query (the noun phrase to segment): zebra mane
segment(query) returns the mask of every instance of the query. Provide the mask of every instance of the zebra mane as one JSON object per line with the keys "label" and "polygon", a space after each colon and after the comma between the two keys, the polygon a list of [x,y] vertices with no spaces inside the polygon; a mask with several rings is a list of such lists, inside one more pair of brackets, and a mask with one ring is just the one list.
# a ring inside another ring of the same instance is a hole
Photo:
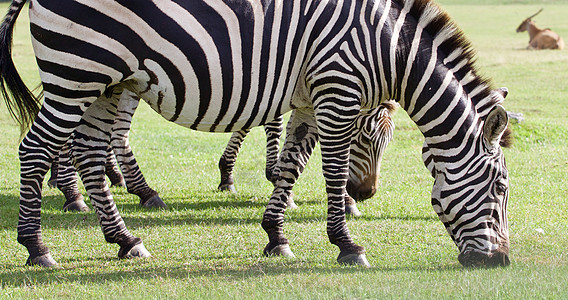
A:
{"label": "zebra mane", "polygon": [[423,31],[429,34],[434,38],[442,38],[443,40],[438,47],[438,52],[444,54],[443,62],[449,69],[453,70],[455,77],[462,85],[465,91],[470,97],[478,112],[483,112],[491,108],[498,103],[491,95],[493,88],[491,80],[480,75],[476,63],[476,53],[471,43],[466,37],[463,32],[445,11],[437,4],[432,0],[400,0],[405,7],[412,5],[409,14],[414,17],[421,23],[427,23]]}
{"label": "zebra mane", "polygon": [[386,108],[389,114],[393,114],[395,111],[397,107],[397,106],[396,102],[392,101],[388,101],[381,103],[381,105]]}
{"label": "zebra mane", "polygon": [[[472,45],[463,32],[445,11],[437,4],[432,0],[399,0],[407,5],[411,3],[410,15],[414,17],[421,22],[425,19],[428,25],[423,30],[435,38],[442,37],[443,41],[438,47],[438,51],[445,55],[443,61],[445,66],[452,70],[456,78],[462,85],[464,90],[469,96],[477,111],[484,120],[489,112],[495,105],[500,104],[499,99],[492,96],[492,91],[495,89],[490,79],[479,74],[478,68],[476,66],[476,52]],[[514,141],[513,132],[509,124],[501,136],[500,143],[501,147],[511,147]]]}

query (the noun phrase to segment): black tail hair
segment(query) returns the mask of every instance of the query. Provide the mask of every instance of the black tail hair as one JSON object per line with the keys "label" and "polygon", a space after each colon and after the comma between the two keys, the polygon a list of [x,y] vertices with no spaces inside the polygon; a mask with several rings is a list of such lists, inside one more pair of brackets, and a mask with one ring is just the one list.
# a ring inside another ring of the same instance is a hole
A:
{"label": "black tail hair", "polygon": [[27,0],[13,0],[8,12],[0,26],[0,90],[5,100],[7,108],[11,115],[19,124],[23,133],[28,129],[39,111],[41,104],[40,100],[36,97],[33,94],[27,87],[16,70],[11,54],[13,31],[16,20]]}

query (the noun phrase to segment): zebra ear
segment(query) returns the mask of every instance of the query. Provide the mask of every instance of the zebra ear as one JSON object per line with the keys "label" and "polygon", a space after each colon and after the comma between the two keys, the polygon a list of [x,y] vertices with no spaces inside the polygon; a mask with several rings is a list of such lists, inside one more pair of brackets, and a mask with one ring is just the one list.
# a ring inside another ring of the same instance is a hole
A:
{"label": "zebra ear", "polygon": [[483,134],[484,140],[491,150],[492,149],[498,146],[501,137],[507,127],[508,122],[508,118],[506,110],[500,105],[496,105],[489,113],[486,119],[483,129]]}
{"label": "zebra ear", "polygon": [[506,98],[508,94],[508,88],[506,87],[502,87],[498,89],[497,88],[497,92],[501,94],[503,98]]}

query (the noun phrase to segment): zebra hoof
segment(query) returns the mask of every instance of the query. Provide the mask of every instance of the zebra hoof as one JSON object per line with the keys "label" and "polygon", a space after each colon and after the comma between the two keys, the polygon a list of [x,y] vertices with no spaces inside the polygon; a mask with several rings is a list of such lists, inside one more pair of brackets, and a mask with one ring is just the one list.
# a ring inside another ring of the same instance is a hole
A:
{"label": "zebra hoof", "polygon": [[57,186],[57,179],[49,179],[47,183],[48,187],[52,188],[56,188]]}
{"label": "zebra hoof", "polygon": [[265,252],[264,250],[266,256],[281,256],[292,259],[296,258],[292,251],[291,250],[289,244],[280,244],[268,251],[265,248]]}
{"label": "zebra hoof", "polygon": [[292,191],[288,199],[287,204],[287,208],[290,209],[297,209],[298,207],[294,201],[294,194]]}
{"label": "zebra hoof", "polygon": [[85,203],[83,199],[79,199],[81,200],[77,200],[64,205],[63,210],[65,212],[86,212],[90,211],[90,209]]}
{"label": "zebra hoof", "polygon": [[362,266],[370,269],[370,265],[366,258],[366,256],[363,252],[363,254],[350,254],[342,256],[341,253],[337,259],[338,263],[345,265],[349,265]]}
{"label": "zebra hoof", "polygon": [[358,209],[356,205],[346,205],[345,208],[345,213],[346,215],[350,215],[354,217],[358,217],[362,215],[362,214]]}
{"label": "zebra hoof", "polygon": [[28,266],[37,266],[46,267],[48,268],[57,266],[57,262],[53,259],[50,253],[48,253],[43,255],[34,257],[34,258],[29,257],[26,262],[27,267]]}
{"label": "zebra hoof", "polygon": [[126,187],[126,183],[124,178],[118,169],[114,166],[112,167],[106,167],[105,173],[109,180],[111,184],[109,185],[112,187],[119,187],[124,188]]}
{"label": "zebra hoof", "polygon": [[143,243],[139,243],[131,248],[128,252],[125,253],[121,253],[122,249],[119,252],[119,258],[146,258],[151,257],[151,255],[148,250],[144,247]]}
{"label": "zebra hoof", "polygon": [[111,187],[126,188],[126,184],[124,180],[122,180],[118,182],[113,182],[111,183]]}
{"label": "zebra hoof", "polygon": [[290,199],[287,204],[287,208],[290,209],[298,209],[298,207],[293,200],[294,199]]}
{"label": "zebra hoof", "polygon": [[221,191],[228,191],[232,193],[237,193],[236,189],[234,185],[235,184],[222,184],[217,188]]}
{"label": "zebra hoof", "polygon": [[141,199],[140,206],[147,208],[166,208],[167,206],[159,196],[160,195],[155,195],[153,196],[144,202]]}

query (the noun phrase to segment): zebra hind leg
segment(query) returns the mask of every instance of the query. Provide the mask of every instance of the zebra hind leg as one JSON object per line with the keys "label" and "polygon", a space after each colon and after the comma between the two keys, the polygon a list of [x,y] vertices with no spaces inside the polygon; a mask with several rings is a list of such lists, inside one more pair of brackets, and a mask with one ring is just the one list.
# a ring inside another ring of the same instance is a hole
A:
{"label": "zebra hind leg", "polygon": [[66,200],[63,206],[63,211],[90,211],[89,207],[85,204],[83,196],[78,190],[76,174],[76,170],[72,165],[68,155],[68,150],[64,150],[67,146],[67,142],[64,147],[54,159],[50,171],[50,177],[47,183],[50,188],[58,188],[63,194]]}
{"label": "zebra hind leg", "polygon": [[[112,128],[111,142],[112,150],[108,152],[112,159],[116,157],[128,192],[132,194],[137,195],[140,199],[140,206],[147,208],[167,208],[166,204],[161,199],[156,191],[149,187],[138,165],[130,146],[128,138],[131,126],[132,118],[139,103],[139,98],[135,93],[125,90],[122,94],[118,103],[117,112]],[[107,158],[107,166],[109,161]],[[116,162],[112,165],[116,166]],[[119,174],[121,172],[115,171]]]}
{"label": "zebra hind leg", "polygon": [[118,101],[116,94],[111,98],[101,97],[90,106],[83,117],[80,124],[75,131],[75,137],[70,148],[72,157],[100,221],[105,240],[110,243],[117,243],[120,247],[118,254],[119,258],[140,257],[149,257],[150,253],[145,248],[140,238],[133,236],[128,230],[117,209],[105,177],[105,167],[112,123],[111,121],[115,118]]}
{"label": "zebra hind leg", "polygon": [[[81,116],[76,114],[66,114],[54,115],[53,112],[59,104],[46,97],[43,105],[33,124],[19,146],[19,155],[21,170],[20,202],[17,241],[27,248],[29,255],[25,265],[38,265],[44,267],[52,267],[58,264],[50,254],[49,249],[42,240],[41,223],[41,206],[42,182],[53,160],[68,139],[74,129],[79,123]],[[54,125],[46,125],[50,123]]]}

